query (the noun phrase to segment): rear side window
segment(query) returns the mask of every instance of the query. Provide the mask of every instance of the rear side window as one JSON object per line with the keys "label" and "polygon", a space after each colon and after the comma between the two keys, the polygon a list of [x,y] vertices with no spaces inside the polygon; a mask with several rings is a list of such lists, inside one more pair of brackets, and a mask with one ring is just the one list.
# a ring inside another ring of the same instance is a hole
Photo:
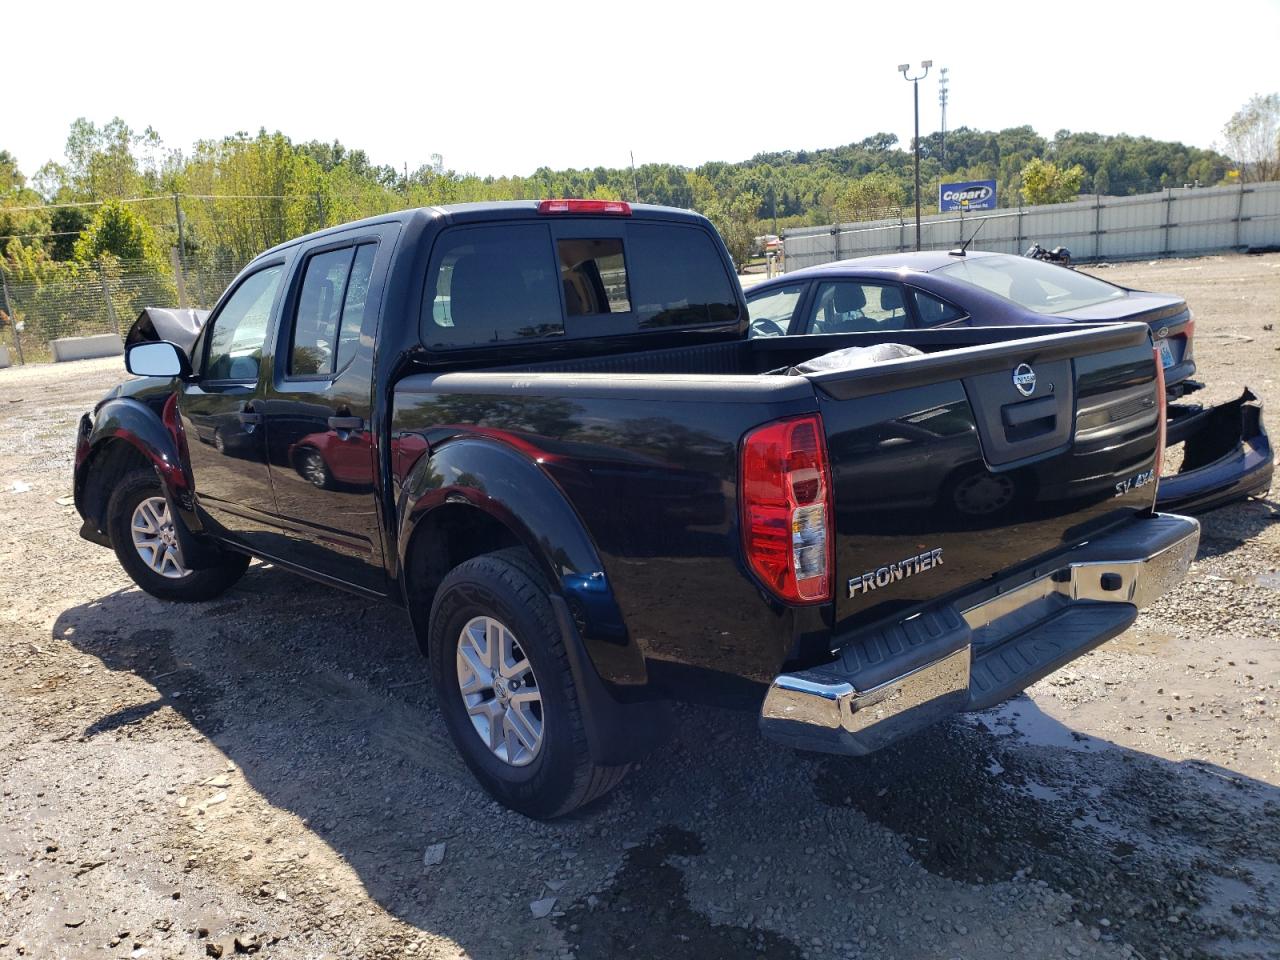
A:
{"label": "rear side window", "polygon": [[430,271],[422,327],[424,341],[428,347],[461,347],[558,335],[564,332],[559,293],[560,270],[553,260],[549,231],[544,224],[505,224],[500,226],[458,227],[443,233]]}
{"label": "rear side window", "polygon": [[315,254],[307,261],[295,316],[288,368],[291,376],[331,376],[352,358],[358,345],[376,246],[372,243]]}
{"label": "rear side window", "polygon": [[807,327],[807,333],[824,334],[903,329],[907,327],[907,316],[901,289],[895,285],[886,285],[853,281],[838,281],[819,284]]}
{"label": "rear side window", "polygon": [[695,325],[732,322],[738,318],[738,302],[727,268],[710,236],[698,228],[636,223],[627,228],[634,308],[641,328]]}
{"label": "rear side window", "polygon": [[921,327],[949,323],[964,318],[967,314],[956,306],[915,288],[911,288],[911,292]]}

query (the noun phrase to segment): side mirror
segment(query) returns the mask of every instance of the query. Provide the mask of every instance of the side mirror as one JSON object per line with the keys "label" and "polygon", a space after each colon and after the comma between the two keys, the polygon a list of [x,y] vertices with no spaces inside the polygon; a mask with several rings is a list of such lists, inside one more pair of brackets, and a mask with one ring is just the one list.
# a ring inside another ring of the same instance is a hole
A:
{"label": "side mirror", "polygon": [[128,347],[125,354],[125,365],[128,372],[140,376],[175,377],[184,379],[190,376],[191,372],[190,362],[185,352],[173,343],[166,341],[133,344]]}

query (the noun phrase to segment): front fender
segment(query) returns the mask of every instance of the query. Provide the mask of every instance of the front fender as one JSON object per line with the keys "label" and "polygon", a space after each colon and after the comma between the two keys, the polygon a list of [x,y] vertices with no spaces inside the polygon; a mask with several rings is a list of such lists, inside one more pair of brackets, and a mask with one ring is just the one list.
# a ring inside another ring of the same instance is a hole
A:
{"label": "front fender", "polygon": [[613,684],[644,684],[647,680],[643,657],[628,635],[601,560],[581,520],[559,486],[530,458],[502,442],[486,438],[464,437],[442,443],[416,463],[403,484],[398,504],[400,569],[404,570],[412,535],[418,524],[434,509],[462,503],[486,513],[507,527],[538,561],[557,595],[565,599],[591,660],[602,678]]}
{"label": "front fender", "polygon": [[73,490],[77,509],[86,522],[101,529],[102,517],[89,515],[94,512],[85,501],[90,471],[111,442],[125,442],[154,467],[176,516],[181,518],[187,531],[198,533],[203,528],[196,513],[190,475],[183,461],[178,437],[169,429],[150,405],[126,396],[111,398],[99,407],[91,427],[78,438]]}
{"label": "front fender", "polygon": [[140,401],[125,397],[119,397],[107,401],[99,409],[88,435],[80,440],[85,453],[76,459],[75,490],[78,508],[89,469],[105,444],[112,440],[120,440],[126,442],[151,463],[156,469],[164,483],[175,491],[188,488],[176,440],[152,409]]}

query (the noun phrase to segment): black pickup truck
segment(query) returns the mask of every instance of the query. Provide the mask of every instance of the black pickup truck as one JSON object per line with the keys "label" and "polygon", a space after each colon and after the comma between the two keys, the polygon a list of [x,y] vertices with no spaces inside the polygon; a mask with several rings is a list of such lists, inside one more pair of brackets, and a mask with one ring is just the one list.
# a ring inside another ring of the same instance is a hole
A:
{"label": "black pickup truck", "polygon": [[264,252],[230,285],[189,350],[164,341],[132,343],[125,362],[134,375],[81,420],[73,484],[84,537],[110,547],[141,588],[169,600],[206,600],[232,585],[253,557],[408,609],[452,737],[477,777],[498,800],[537,818],[562,814],[604,793],[671,731],[673,699],[750,705],[766,735],[794,747],[863,754],[947,714],[991,706],[1127,628],[1143,606],[1180,581],[1198,546],[1196,521],[1153,512],[1164,424],[1161,368],[1146,325],[920,330],[749,340],[747,307],[722,243],[705,218],[684,211],[595,200],[463,205],[401,212],[316,233]]}

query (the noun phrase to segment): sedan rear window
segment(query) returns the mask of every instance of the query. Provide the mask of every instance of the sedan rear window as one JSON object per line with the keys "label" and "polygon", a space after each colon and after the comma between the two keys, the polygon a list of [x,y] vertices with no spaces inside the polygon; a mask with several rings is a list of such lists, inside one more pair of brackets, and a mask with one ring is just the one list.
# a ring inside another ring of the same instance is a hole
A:
{"label": "sedan rear window", "polygon": [[937,272],[974,285],[1041,314],[1057,314],[1125,297],[1124,289],[1067,268],[1023,257],[1007,256],[994,256],[964,259],[940,268]]}

